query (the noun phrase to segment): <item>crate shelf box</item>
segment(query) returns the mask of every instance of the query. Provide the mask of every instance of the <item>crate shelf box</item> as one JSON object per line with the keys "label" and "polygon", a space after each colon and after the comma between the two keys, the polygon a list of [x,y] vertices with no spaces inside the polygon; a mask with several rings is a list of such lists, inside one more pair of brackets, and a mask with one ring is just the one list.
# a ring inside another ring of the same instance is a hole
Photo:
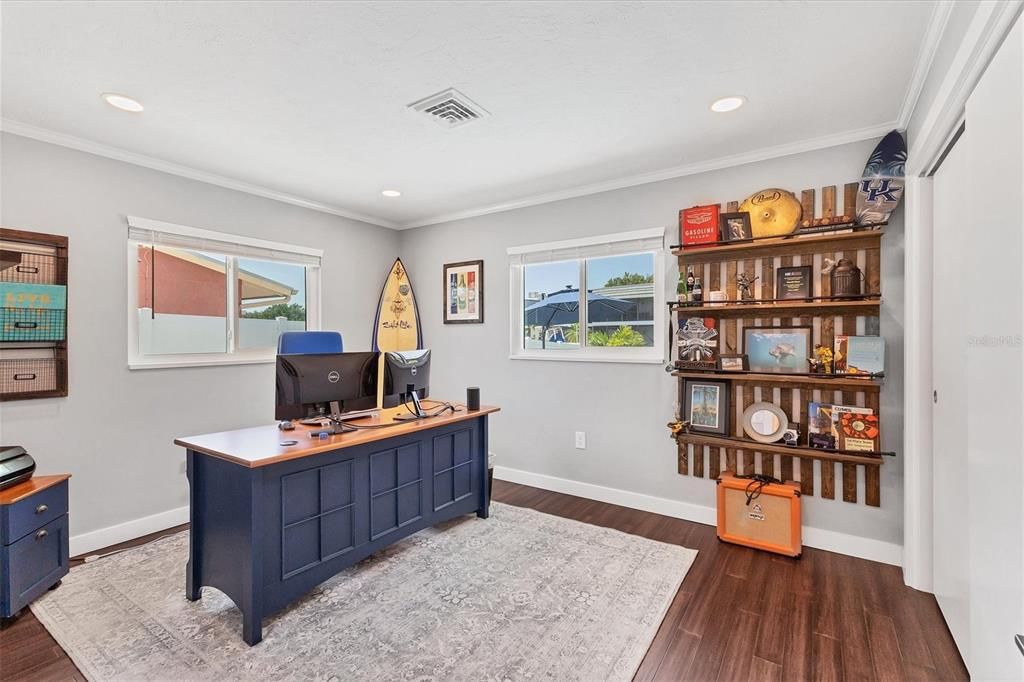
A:
{"label": "crate shelf box", "polygon": [[58,397],[66,396],[68,392],[67,287],[68,281],[68,239],[64,236],[2,228],[0,232],[0,401]]}

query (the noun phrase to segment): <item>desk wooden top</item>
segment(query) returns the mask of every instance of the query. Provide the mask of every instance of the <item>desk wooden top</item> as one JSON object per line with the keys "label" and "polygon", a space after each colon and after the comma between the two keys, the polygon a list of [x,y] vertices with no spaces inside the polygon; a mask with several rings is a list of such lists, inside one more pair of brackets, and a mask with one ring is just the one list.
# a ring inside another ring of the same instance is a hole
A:
{"label": "desk wooden top", "polygon": [[0,492],[0,505],[5,505],[12,504],[53,486],[63,482],[70,478],[70,474],[62,474],[58,475],[36,476],[28,480],[1,491]]}
{"label": "desk wooden top", "polygon": [[[453,403],[457,409],[456,413],[447,412],[440,416],[410,421],[397,421],[394,416],[408,413],[404,407],[385,409],[377,416],[352,420],[353,424],[361,426],[396,425],[386,428],[372,428],[333,435],[324,440],[311,438],[309,434],[322,428],[302,425],[295,421],[295,430],[282,431],[274,424],[216,433],[178,438],[173,441],[176,445],[252,468],[382,440],[472,419],[500,411],[496,406],[482,406],[479,411],[468,412],[464,405]],[[281,441],[298,440],[295,446],[281,446]]]}

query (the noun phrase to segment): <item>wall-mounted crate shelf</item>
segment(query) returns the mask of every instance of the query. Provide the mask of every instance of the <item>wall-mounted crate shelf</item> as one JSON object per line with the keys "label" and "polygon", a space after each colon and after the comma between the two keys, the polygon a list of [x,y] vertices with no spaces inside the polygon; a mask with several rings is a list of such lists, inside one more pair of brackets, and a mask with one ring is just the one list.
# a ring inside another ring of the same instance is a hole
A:
{"label": "wall-mounted crate shelf", "polygon": [[841,390],[850,389],[857,391],[878,392],[882,386],[882,379],[847,375],[825,374],[783,374],[731,371],[677,370],[672,372],[673,376],[692,379],[706,379],[727,380],[737,383],[787,385],[791,387],[818,389],[830,387]]}
{"label": "wall-mounted crate shelf", "polygon": [[830,315],[834,316],[853,315],[863,315],[878,316],[881,302],[879,298],[869,300],[839,300],[833,299],[817,301],[790,301],[743,303],[728,303],[678,306],[680,316],[697,316],[743,318],[789,318],[805,316]]}
{"label": "wall-mounted crate shelf", "polygon": [[[717,319],[719,353],[741,354],[745,328],[778,325],[811,326],[813,343],[832,348],[835,335],[879,335],[881,251],[884,223],[865,226],[834,226],[839,231],[674,249],[682,276],[691,271],[702,280],[705,304],[697,306],[671,303],[677,322],[690,316]],[[690,433],[677,434],[679,474],[716,479],[727,469],[739,474],[764,473],[785,480],[798,480],[803,494],[835,499],[838,482],[842,500],[880,507],[880,453],[853,454],[757,443],[744,437],[739,417],[752,403],[764,401],[778,405],[792,422],[800,424],[802,438],[806,438],[808,403],[817,402],[869,407],[879,414],[882,379],[827,375],[679,370],[672,373],[682,386],[686,380],[712,378],[730,382],[730,437]],[[805,220],[855,214],[857,183],[850,183],[843,187],[843,212],[836,211],[837,187],[822,187],[820,212],[816,204],[817,191],[809,188],[800,194]],[[826,259],[834,260],[851,259],[864,272],[863,298],[837,299],[832,296],[830,274],[822,272]],[[811,300],[775,301],[775,272],[781,267],[812,265]],[[735,279],[740,272],[756,279],[751,293],[756,303],[740,303]],[[723,291],[726,302],[707,303],[710,291]],[[739,202],[729,202],[723,210],[735,212]]]}
{"label": "wall-mounted crate shelf", "polygon": [[3,228],[0,232],[0,365],[0,401],[67,396],[68,392],[67,297],[68,271],[68,238],[63,236]]}
{"label": "wall-mounted crate shelf", "polygon": [[[884,233],[881,228],[886,223],[882,223],[848,232],[839,232],[832,234],[818,234],[799,237],[765,238],[741,242],[733,242],[719,243],[712,246],[690,247],[673,247],[672,253],[690,263],[712,262],[729,258],[740,259],[753,258],[780,253],[811,253],[819,251],[849,250],[865,248],[877,248]],[[731,203],[729,211],[736,211]]]}

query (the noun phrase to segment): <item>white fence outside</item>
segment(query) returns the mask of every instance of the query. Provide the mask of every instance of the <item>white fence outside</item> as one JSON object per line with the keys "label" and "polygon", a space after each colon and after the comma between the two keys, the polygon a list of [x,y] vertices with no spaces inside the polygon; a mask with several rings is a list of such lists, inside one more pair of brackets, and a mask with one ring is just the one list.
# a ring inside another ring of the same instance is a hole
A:
{"label": "white fence outside", "polygon": [[[139,345],[141,354],[150,355],[185,353],[217,353],[226,351],[226,317],[161,314],[153,315],[150,309],[141,307],[138,311],[140,336]],[[239,348],[275,348],[280,334],[285,331],[301,331],[305,329],[305,321],[291,321],[280,318],[272,320],[241,318],[239,322]]]}

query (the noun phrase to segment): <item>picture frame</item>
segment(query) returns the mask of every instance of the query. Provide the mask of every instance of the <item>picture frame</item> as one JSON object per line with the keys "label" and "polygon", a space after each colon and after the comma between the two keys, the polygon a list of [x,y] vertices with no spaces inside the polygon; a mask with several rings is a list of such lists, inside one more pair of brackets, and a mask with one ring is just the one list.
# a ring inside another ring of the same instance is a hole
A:
{"label": "picture frame", "polygon": [[809,300],[813,299],[813,267],[809,265],[802,265],[798,266],[783,266],[776,270],[775,294],[774,298],[778,301]]}
{"label": "picture frame", "polygon": [[484,322],[484,260],[473,260],[443,264],[443,324],[480,324]]}
{"label": "picture frame", "polygon": [[738,372],[747,371],[749,367],[746,355],[740,354],[723,354],[719,356],[719,370],[729,372]]}
{"label": "picture frame", "polygon": [[751,241],[753,238],[749,212],[743,211],[741,212],[728,212],[720,214],[719,219],[719,230],[722,242],[734,242]]}
{"label": "picture frame", "polygon": [[677,355],[676,366],[681,369],[714,370],[718,368],[719,343],[719,335],[718,320],[713,317],[689,317],[683,318],[681,311],[676,338]]}
{"label": "picture frame", "polygon": [[722,435],[729,435],[730,397],[730,382],[724,381],[686,380],[683,384],[680,404],[684,407],[681,420],[689,422],[689,429],[694,432]]}
{"label": "picture frame", "polygon": [[743,350],[748,360],[749,370],[753,372],[784,374],[805,373],[812,350],[812,339],[813,327],[807,326],[779,325],[781,326],[751,327],[744,327]]}

